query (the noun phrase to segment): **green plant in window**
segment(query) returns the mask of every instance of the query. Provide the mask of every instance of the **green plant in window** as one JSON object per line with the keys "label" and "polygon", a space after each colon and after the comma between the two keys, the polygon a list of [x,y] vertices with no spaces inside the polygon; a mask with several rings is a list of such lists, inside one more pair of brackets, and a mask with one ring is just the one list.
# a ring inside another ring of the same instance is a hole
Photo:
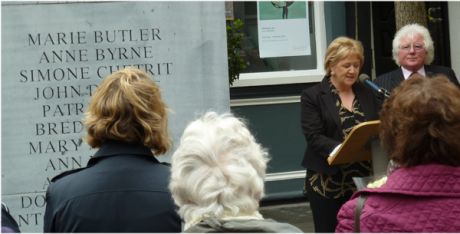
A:
{"label": "green plant in window", "polygon": [[245,59],[240,55],[241,47],[241,42],[244,35],[241,31],[244,25],[243,21],[238,19],[229,22],[226,27],[227,35],[228,62],[229,84],[232,85],[235,80],[239,79],[239,76],[242,70],[246,69]]}

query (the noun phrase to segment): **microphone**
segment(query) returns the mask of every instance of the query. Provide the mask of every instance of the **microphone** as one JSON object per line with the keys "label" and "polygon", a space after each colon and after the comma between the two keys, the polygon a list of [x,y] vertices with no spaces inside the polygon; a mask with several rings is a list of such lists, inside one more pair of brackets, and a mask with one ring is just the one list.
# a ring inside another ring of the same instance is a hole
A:
{"label": "microphone", "polygon": [[363,73],[364,74],[359,75],[359,80],[364,83],[366,84],[371,88],[381,94],[384,95],[385,98],[387,98],[391,95],[390,94],[386,89],[380,87],[370,80],[370,77],[368,75]]}

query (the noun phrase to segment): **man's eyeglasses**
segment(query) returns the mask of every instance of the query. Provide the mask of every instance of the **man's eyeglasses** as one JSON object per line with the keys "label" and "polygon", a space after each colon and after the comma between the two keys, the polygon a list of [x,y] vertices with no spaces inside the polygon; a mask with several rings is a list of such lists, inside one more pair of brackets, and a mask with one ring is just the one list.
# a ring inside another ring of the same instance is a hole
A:
{"label": "man's eyeglasses", "polygon": [[414,45],[404,45],[400,46],[400,50],[406,51],[407,52],[411,50],[412,47],[416,52],[417,52],[421,51],[425,49],[424,45],[416,44]]}

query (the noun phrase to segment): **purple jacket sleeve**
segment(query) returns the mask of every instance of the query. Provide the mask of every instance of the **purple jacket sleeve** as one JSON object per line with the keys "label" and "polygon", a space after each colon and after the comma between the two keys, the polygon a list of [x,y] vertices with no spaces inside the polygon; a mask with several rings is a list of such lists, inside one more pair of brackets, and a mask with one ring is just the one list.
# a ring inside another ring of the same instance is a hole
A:
{"label": "purple jacket sleeve", "polygon": [[357,200],[356,198],[346,202],[341,208],[337,216],[338,224],[335,231],[337,233],[349,233],[353,232],[354,220],[354,213]]}

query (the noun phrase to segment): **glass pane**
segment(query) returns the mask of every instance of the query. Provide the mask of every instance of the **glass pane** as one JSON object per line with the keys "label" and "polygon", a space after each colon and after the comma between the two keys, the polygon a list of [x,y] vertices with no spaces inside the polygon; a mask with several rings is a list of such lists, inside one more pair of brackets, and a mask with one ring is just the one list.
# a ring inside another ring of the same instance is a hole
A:
{"label": "glass pane", "polygon": [[244,38],[242,44],[241,56],[245,58],[247,66],[243,73],[263,72],[280,71],[312,70],[317,68],[316,53],[316,47],[314,21],[314,15],[313,2],[308,2],[308,9],[310,40],[311,55],[305,56],[291,56],[285,57],[265,58],[261,59],[259,56],[257,20],[257,2],[252,1],[250,2],[234,2],[234,13],[235,19],[241,19],[244,23]]}

